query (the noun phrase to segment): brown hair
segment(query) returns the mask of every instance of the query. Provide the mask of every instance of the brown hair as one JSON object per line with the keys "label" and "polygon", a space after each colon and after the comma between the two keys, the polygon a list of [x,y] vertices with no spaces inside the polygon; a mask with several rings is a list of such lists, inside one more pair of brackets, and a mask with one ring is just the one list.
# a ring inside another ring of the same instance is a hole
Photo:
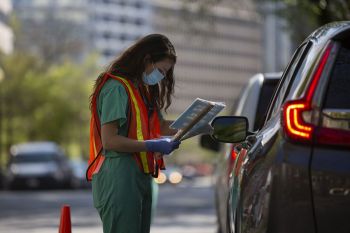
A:
{"label": "brown hair", "polygon": [[[155,63],[166,58],[170,59],[176,63],[176,55],[174,47],[170,41],[166,36],[159,34],[151,34],[140,39],[126,50],[110,64],[104,72],[96,79],[92,96],[96,91],[96,89],[100,84],[105,73],[111,73],[133,81],[135,82],[142,83],[142,75],[145,69],[145,65],[147,60]],[[149,86],[151,101],[155,104],[158,109],[163,109],[167,110],[171,103],[171,96],[174,91],[174,80],[173,67],[166,73],[166,77],[157,85]]]}

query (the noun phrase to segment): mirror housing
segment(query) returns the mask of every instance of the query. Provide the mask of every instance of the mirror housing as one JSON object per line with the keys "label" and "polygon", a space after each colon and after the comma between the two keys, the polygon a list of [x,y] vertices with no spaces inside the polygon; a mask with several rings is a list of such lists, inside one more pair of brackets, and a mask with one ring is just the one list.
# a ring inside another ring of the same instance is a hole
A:
{"label": "mirror housing", "polygon": [[249,126],[247,118],[242,116],[219,116],[214,119],[211,124],[214,129],[212,136],[214,139],[220,142],[233,143],[243,142],[248,135],[248,130]]}
{"label": "mirror housing", "polygon": [[201,147],[212,151],[219,152],[221,148],[221,146],[219,142],[213,139],[211,135],[205,134],[207,135],[201,135],[200,138],[200,143]]}

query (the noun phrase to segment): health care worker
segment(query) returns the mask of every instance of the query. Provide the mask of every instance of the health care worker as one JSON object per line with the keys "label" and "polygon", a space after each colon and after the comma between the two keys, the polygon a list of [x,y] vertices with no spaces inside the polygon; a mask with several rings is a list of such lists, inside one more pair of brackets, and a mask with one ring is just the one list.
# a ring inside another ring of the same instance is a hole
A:
{"label": "health care worker", "polygon": [[163,119],[160,112],[167,109],[171,103],[171,95],[174,91],[174,79],[173,72],[176,59],[175,48],[166,36],[158,34],[151,34],[139,40],[114,61],[106,71],[100,75],[96,81],[91,99],[91,110],[92,114],[90,126],[90,154],[89,167],[87,171],[87,178],[92,181],[93,202],[102,220],[104,233],[148,233],[150,229],[152,196],[152,176],[156,176],[159,169],[164,169],[163,156],[170,153],[179,147],[180,142],[170,140],[162,135],[173,135],[177,132],[169,127],[171,122]]}

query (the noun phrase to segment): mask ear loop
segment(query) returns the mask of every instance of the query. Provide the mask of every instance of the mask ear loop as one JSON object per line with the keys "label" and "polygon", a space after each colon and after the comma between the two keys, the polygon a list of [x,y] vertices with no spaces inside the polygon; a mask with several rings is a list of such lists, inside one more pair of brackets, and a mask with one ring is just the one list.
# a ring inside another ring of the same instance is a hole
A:
{"label": "mask ear loop", "polygon": [[[154,64],[156,63],[152,62],[153,71],[152,72],[157,69],[159,72],[159,69],[157,67],[156,68]],[[162,73],[162,72],[161,71],[161,73]]]}
{"label": "mask ear loop", "polygon": [[164,77],[166,77],[166,73],[163,73],[165,72],[154,66],[154,64],[153,62],[152,65],[154,70],[157,69],[159,73],[160,72],[163,76]]}

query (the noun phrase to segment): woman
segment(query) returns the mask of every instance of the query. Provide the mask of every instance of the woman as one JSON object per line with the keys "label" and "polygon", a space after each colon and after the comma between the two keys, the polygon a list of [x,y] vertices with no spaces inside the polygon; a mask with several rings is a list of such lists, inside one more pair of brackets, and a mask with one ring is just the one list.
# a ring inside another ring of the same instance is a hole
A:
{"label": "woman", "polygon": [[92,185],[94,205],[98,211],[102,221],[104,233],[141,233],[150,231],[150,226],[152,197],[152,191],[151,187],[152,177],[157,175],[159,169],[164,169],[163,154],[169,154],[179,147],[180,142],[171,140],[163,135],[174,135],[177,131],[169,128],[171,122],[163,119],[160,114],[161,110],[165,110],[171,105],[171,95],[174,90],[174,79],[173,72],[176,61],[175,49],[167,37],[159,34],[151,34],[139,40],[114,61],[106,71],[100,75],[96,81],[91,99],[91,107],[92,115],[90,127],[90,157],[87,178],[92,180]]}

